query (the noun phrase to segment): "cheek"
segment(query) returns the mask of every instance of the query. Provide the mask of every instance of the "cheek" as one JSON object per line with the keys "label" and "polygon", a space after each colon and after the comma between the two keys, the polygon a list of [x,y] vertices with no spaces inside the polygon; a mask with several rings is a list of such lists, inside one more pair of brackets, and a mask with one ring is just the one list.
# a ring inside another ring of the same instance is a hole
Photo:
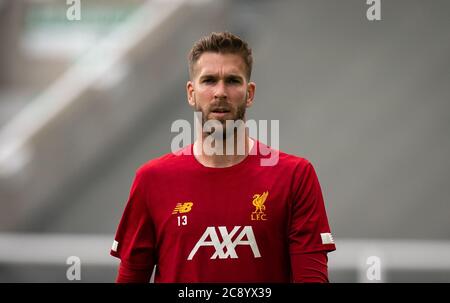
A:
{"label": "cheek", "polygon": [[207,102],[213,98],[214,94],[212,90],[210,89],[201,89],[197,90],[195,95],[196,99],[197,102],[201,102],[202,103]]}
{"label": "cheek", "polygon": [[239,102],[246,99],[247,93],[246,95],[247,91],[244,89],[240,89],[238,90],[232,91],[230,97],[234,100],[238,101]]}

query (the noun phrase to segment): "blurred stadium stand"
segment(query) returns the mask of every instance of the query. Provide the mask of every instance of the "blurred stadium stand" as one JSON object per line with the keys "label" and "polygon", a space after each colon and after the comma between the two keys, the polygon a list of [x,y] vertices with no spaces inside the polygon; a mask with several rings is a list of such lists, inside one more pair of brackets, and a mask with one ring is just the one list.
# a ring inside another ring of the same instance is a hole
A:
{"label": "blurred stadium stand", "polygon": [[282,150],[309,158],[318,172],[338,250],[329,255],[332,282],[365,282],[366,256],[381,256],[384,282],[450,282],[450,226],[449,222],[450,170],[450,86],[450,2],[443,0],[428,2],[417,0],[383,1],[381,22],[367,22],[365,1],[282,1],[143,1],[82,1],[81,21],[67,21],[65,1],[3,1],[0,5],[0,211],[0,282],[66,282],[67,256],[78,255],[82,262],[82,282],[112,282],[118,261],[108,255],[113,236],[123,210],[136,167],[148,160],[170,151],[171,123],[177,119],[193,120],[193,115],[185,100],[185,83],[188,77],[186,55],[195,40],[212,31],[229,30],[247,39],[253,48],[255,59],[253,78],[257,85],[256,102],[248,113],[250,119],[280,119],[280,146]]}

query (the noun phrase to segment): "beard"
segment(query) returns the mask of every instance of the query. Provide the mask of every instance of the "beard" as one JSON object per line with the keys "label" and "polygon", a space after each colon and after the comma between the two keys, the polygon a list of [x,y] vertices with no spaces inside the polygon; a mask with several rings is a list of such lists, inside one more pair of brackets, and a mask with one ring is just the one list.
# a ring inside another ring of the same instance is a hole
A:
{"label": "beard", "polygon": [[[226,121],[233,121],[235,122],[240,120],[244,122],[245,115],[246,111],[246,104],[245,100],[247,100],[247,92],[245,98],[236,108],[232,107],[225,102],[220,102],[216,104],[211,105],[206,108],[201,108],[195,101],[195,111],[202,113],[202,129],[206,122],[210,120],[214,120],[219,121],[222,125],[222,132],[214,130],[207,134],[212,135],[218,139],[226,140],[226,138],[234,134],[236,128],[233,132],[227,131],[226,126]],[[226,118],[225,117],[221,118],[209,118],[213,112],[214,108],[218,107],[225,108],[229,111]]]}

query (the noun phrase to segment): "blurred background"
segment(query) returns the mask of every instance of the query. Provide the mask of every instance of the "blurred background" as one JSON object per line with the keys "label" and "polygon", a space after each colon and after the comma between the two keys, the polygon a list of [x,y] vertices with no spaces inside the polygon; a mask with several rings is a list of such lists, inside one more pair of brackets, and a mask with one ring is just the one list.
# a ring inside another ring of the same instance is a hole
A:
{"label": "blurred background", "polygon": [[[254,52],[253,80],[257,85],[255,104],[248,112],[248,119],[280,120],[280,150],[310,159],[316,169],[322,188],[337,250],[329,255],[330,282],[450,282],[450,34],[450,2],[445,0],[424,1],[414,0],[381,1],[381,21],[369,21],[365,15],[370,6],[363,0],[330,1],[322,0],[269,1],[205,0],[152,1],[136,0],[89,0],[73,1],[51,0],[0,0],[0,282],[67,282],[68,258],[76,255],[81,261],[81,282],[113,282],[119,261],[108,254],[126,202],[135,171],[142,163],[170,151],[172,121],[183,119],[193,122],[193,112],[186,102],[185,85],[188,78],[187,54],[195,40],[213,31],[231,31],[248,41]],[[372,273],[378,266],[381,274],[374,279]],[[81,10],[76,15],[76,2]]]}

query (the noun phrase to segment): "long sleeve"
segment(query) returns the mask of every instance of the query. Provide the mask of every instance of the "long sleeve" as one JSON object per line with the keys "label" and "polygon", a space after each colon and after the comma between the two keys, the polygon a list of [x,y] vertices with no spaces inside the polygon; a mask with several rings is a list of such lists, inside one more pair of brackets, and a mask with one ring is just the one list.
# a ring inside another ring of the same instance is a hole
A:
{"label": "long sleeve", "polygon": [[148,283],[151,277],[152,271],[151,269],[135,269],[128,266],[123,262],[121,262],[119,267],[118,274],[116,279],[116,283]]}
{"label": "long sleeve", "polygon": [[327,262],[328,260],[326,251],[322,251],[318,252],[301,254],[292,254],[291,257],[292,282],[297,283],[329,283],[328,274],[328,269]]}

